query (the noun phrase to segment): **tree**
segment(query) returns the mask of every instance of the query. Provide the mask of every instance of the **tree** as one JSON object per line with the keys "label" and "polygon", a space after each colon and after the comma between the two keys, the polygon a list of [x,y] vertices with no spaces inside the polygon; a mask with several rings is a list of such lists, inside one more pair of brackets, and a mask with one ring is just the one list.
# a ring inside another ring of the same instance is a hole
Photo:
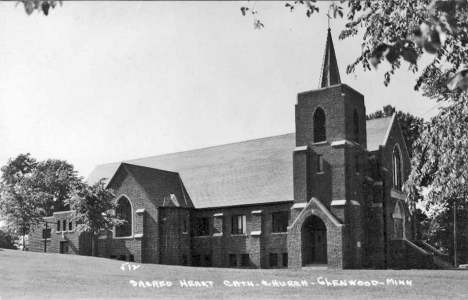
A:
{"label": "tree", "polygon": [[[449,236],[443,233],[453,233],[453,207],[456,206],[460,209],[458,214],[461,226],[456,226],[462,228],[459,237],[463,238],[467,236],[466,218],[468,201],[468,171],[465,166],[468,158],[468,97],[464,93],[459,101],[454,101],[452,105],[442,108],[439,114],[424,125],[421,135],[414,145],[414,155],[412,159],[412,171],[405,185],[405,189],[408,193],[411,205],[419,201],[428,217],[428,238],[434,241],[441,247],[449,250],[453,255],[453,235]],[[467,240],[462,238],[459,255],[461,259],[468,258]],[[419,196],[425,191],[424,197]]]}
{"label": "tree", "polygon": [[25,0],[21,0],[23,1],[18,1],[17,4],[22,3],[24,4],[24,8],[27,14],[30,15],[35,11],[42,12],[47,16],[51,7],[53,10],[59,2],[61,7],[62,5],[62,1],[51,1]]}
{"label": "tree", "polygon": [[[466,63],[468,34],[466,30],[468,25],[466,21],[468,17],[468,1],[464,0],[460,1],[406,1],[399,0],[395,1],[349,1],[350,13],[347,17],[351,20],[341,34],[341,39],[356,35],[360,28],[365,28],[363,52],[348,68],[347,72],[353,72],[357,64],[362,64],[365,69],[370,69],[370,64],[377,66],[384,57],[391,65],[391,70],[384,75],[384,83],[388,84],[396,69],[400,68],[402,59],[410,63],[410,70],[417,71],[417,60],[424,52],[434,54],[434,58],[431,64],[424,69],[415,86],[416,91],[421,87],[426,94],[431,90],[436,92],[433,96],[445,96],[440,99],[446,99],[447,93],[457,97],[460,92],[456,88],[467,89],[466,74],[460,67]],[[444,85],[438,85],[439,89],[435,91],[432,87],[442,80]],[[356,13],[362,9],[362,13],[355,17]]]}
{"label": "tree", "polygon": [[[398,111],[396,116],[403,134],[406,146],[410,155],[412,155],[413,151],[413,145],[418,138],[423,127],[423,119],[412,115],[412,114],[401,112],[403,111]],[[368,120],[386,117],[392,116],[396,111],[395,107],[389,105],[385,105],[383,109],[370,114],[366,116],[367,121]]]}
{"label": "tree", "polygon": [[406,189],[412,197],[423,187],[431,188],[426,197],[426,203],[428,207],[432,205],[440,205],[453,204],[449,202],[459,199],[466,199],[468,192],[468,171],[465,166],[468,156],[468,113],[468,103],[465,95],[463,100],[456,102],[452,105],[441,109],[440,113],[425,124],[420,137],[415,144],[415,154],[412,160],[412,172],[406,185]]}
{"label": "tree", "polygon": [[22,236],[24,245],[25,236],[29,234],[31,230],[41,223],[45,222],[43,218],[52,214],[53,212],[65,209],[64,202],[70,196],[72,192],[81,181],[72,165],[64,161],[53,159],[49,159],[45,161],[39,162],[28,153],[19,155],[14,159],[10,159],[5,166],[1,167],[2,174],[0,188],[0,213],[7,223],[7,227],[16,234]]}
{"label": "tree", "polygon": [[27,184],[36,191],[41,191],[44,198],[43,205],[46,215],[50,215],[56,211],[62,211],[66,209],[64,203],[65,200],[70,197],[73,190],[80,183],[82,179],[74,169],[74,166],[63,160],[51,159],[39,162],[28,153],[19,155],[14,159],[10,159],[6,165],[1,168],[2,174],[2,180],[5,185],[14,185]]}
{"label": "tree", "polygon": [[40,190],[47,194],[47,199],[45,208],[48,215],[50,215],[56,211],[62,211],[66,210],[65,204],[65,200],[69,198],[76,187],[81,183],[82,179],[72,165],[65,161],[54,159],[48,159],[38,163],[36,167],[34,176],[35,178],[35,183]]}
{"label": "tree", "polygon": [[0,228],[0,248],[9,249],[17,249],[15,242],[16,241],[18,237],[13,233],[7,229],[5,228]]}
{"label": "tree", "polygon": [[97,256],[97,240],[100,233],[107,230],[112,231],[114,227],[124,224],[125,222],[115,217],[115,216],[112,212],[118,206],[114,200],[115,196],[111,189],[106,189],[103,178],[92,186],[85,183],[80,184],[77,188],[73,197],[69,200],[67,202],[74,211],[73,219],[78,222],[76,228],[78,232],[90,232],[93,236],[93,256]]}
{"label": "tree", "polygon": [[[362,53],[347,69],[347,73],[353,73],[357,65],[361,64],[365,70],[371,70],[371,65],[377,67],[384,58],[391,64],[391,68],[384,76],[384,84],[388,85],[393,74],[402,66],[400,61],[404,60],[410,63],[409,70],[413,72],[417,71],[417,61],[424,52],[434,54],[434,61],[424,69],[415,86],[416,90],[430,88],[438,81],[443,81],[443,93],[450,92],[458,93],[458,88],[464,91],[468,90],[468,71],[466,67],[460,70],[461,66],[466,63],[467,54],[468,0],[449,1],[439,0],[400,0],[384,1],[360,0],[345,1],[349,10],[346,16],[349,22],[340,35],[340,39],[356,36],[361,30],[365,31],[363,36]],[[315,1],[296,1],[284,4],[291,12],[302,6],[305,10],[307,17],[311,17],[314,13],[320,11]],[[338,1],[330,1],[327,17],[344,17],[344,11],[342,6],[337,4]],[[259,29],[265,26],[258,18],[257,11],[253,7],[241,7],[241,12],[245,16],[247,12],[251,12],[254,18],[254,27]]]}
{"label": "tree", "polygon": [[9,230],[17,235],[22,236],[23,244],[23,250],[25,250],[25,237],[35,226],[44,221],[43,217],[45,217],[46,213],[43,207],[45,197],[43,193],[35,188],[32,182],[31,178],[26,177],[16,183],[8,184],[2,182],[0,185],[0,214],[6,223]]}
{"label": "tree", "polygon": [[[422,223],[422,227],[424,228],[424,234],[423,238],[440,250],[446,253],[452,257],[455,255],[454,234],[454,205],[448,205],[443,207],[432,207],[431,210],[424,212],[427,217]],[[456,206],[457,214],[457,237],[458,241],[457,246],[457,259],[459,263],[468,263],[468,206],[466,201],[459,201]]]}
{"label": "tree", "polygon": [[13,159],[9,159],[8,164],[1,168],[2,174],[2,181],[6,184],[15,184],[22,181],[24,179],[31,176],[31,175],[36,168],[37,167],[37,163],[36,159],[32,158],[29,153],[25,154],[19,154],[17,158]]}

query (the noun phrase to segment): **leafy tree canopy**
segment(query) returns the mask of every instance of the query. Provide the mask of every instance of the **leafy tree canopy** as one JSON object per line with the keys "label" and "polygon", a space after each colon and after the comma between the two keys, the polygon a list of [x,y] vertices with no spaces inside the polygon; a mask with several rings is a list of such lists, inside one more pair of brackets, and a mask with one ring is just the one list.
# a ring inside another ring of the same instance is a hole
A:
{"label": "leafy tree canopy", "polygon": [[1,168],[2,174],[2,182],[6,185],[27,185],[36,191],[41,192],[44,199],[43,208],[46,214],[49,215],[56,211],[61,211],[65,210],[64,201],[71,196],[71,193],[74,189],[80,183],[82,179],[72,165],[65,161],[54,159],[49,159],[39,162],[28,153],[19,155],[14,159],[10,159],[6,165]]}
{"label": "leafy tree canopy", "polygon": [[[364,31],[362,47],[362,54],[358,57],[347,67],[347,73],[353,73],[359,64],[366,70],[371,70],[371,66],[377,67],[384,58],[391,64],[391,69],[384,74],[384,84],[388,85],[392,76],[402,65],[402,60],[409,62],[409,70],[415,73],[418,69],[417,61],[424,52],[434,55],[432,63],[424,69],[415,86],[416,91],[422,88],[424,95],[441,100],[458,97],[461,91],[468,90],[468,70],[465,66],[468,56],[467,48],[468,38],[468,0],[455,1],[433,0],[394,0],[388,1],[358,0],[344,1],[330,1],[327,17],[346,17],[349,21],[340,35],[340,39],[356,36],[360,31]],[[315,1],[296,1],[284,4],[291,12],[299,7],[305,8],[307,18],[320,11]],[[244,16],[249,12],[254,16],[254,27],[259,29],[265,26],[259,21],[256,9],[241,6],[241,11]],[[347,13],[342,7],[348,8]]]}
{"label": "leafy tree canopy", "polygon": [[90,187],[87,183],[80,184],[75,191],[74,196],[66,201],[74,212],[73,218],[78,223],[76,228],[78,232],[90,232],[93,236],[93,256],[97,256],[97,238],[100,233],[107,230],[112,231],[115,225],[116,226],[122,225],[125,221],[118,219],[113,212],[117,206],[116,202],[114,201],[115,195],[111,189],[107,189],[104,180],[102,179]]}
{"label": "leafy tree canopy", "polygon": [[45,196],[44,193],[34,187],[33,179],[27,177],[12,184],[0,183],[0,215],[6,223],[7,230],[23,237],[23,243],[25,235],[29,234],[30,230],[43,221],[43,217],[47,215],[44,209]]}
{"label": "leafy tree canopy", "polygon": [[54,159],[50,159],[39,162],[28,153],[19,155],[14,159],[10,159],[5,166],[1,168],[2,173],[0,187],[0,214],[7,223],[8,229],[13,232],[24,237],[36,226],[44,221],[44,216],[50,216],[53,212],[65,210],[65,200],[71,196],[72,192],[80,183],[82,179],[78,176],[72,165],[64,161]]}
{"label": "leafy tree canopy", "polygon": [[46,17],[49,13],[50,8],[54,9],[57,5],[57,3],[59,3],[61,7],[63,1],[52,1],[48,0],[44,1],[34,0],[23,0],[21,1],[17,1],[17,5],[21,3],[23,3],[24,7],[25,10],[28,15],[31,15],[34,11],[43,12]]}
{"label": "leafy tree canopy", "polygon": [[78,222],[77,231],[82,232],[89,232],[94,234],[98,234],[102,231],[109,230],[113,230],[114,225],[115,226],[121,225],[123,222],[114,217],[113,211],[117,206],[114,200],[115,196],[113,191],[110,189],[106,189],[105,183],[103,179],[91,186],[85,183],[79,185],[75,191],[73,197],[66,201],[70,206],[71,210],[75,211],[74,219]]}
{"label": "leafy tree canopy", "polygon": [[414,146],[415,149],[412,161],[412,172],[406,184],[406,189],[413,200],[417,200],[417,195],[419,190],[425,186],[429,191],[425,198],[425,203],[428,209],[434,205],[438,206],[440,205],[451,204],[455,201],[462,199],[466,201],[468,193],[468,170],[465,165],[468,160],[468,102],[465,94],[460,100],[447,107],[442,108],[439,114],[424,125],[420,138],[416,142]]}

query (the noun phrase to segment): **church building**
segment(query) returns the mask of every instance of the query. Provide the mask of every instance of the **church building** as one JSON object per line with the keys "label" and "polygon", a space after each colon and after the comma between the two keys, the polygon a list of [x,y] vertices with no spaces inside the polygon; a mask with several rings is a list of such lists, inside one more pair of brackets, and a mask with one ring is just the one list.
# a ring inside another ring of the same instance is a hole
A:
{"label": "church building", "polygon": [[[410,158],[396,116],[366,121],[366,109],[363,95],[341,81],[330,29],[327,38],[319,89],[298,93],[295,109],[295,133],[201,149],[96,166],[88,178],[88,183],[92,184],[102,178],[108,178],[107,187],[114,190],[118,207],[114,213],[128,223],[100,235],[98,242],[98,253],[100,257],[145,263],[194,266],[241,268],[415,268],[428,267],[430,256],[412,242],[415,237],[415,221],[406,204],[402,186],[410,172]],[[72,211],[55,213],[47,219],[53,224],[52,229],[39,228],[30,238],[30,250],[87,255],[91,254],[89,235],[75,233],[76,224],[71,219]]]}

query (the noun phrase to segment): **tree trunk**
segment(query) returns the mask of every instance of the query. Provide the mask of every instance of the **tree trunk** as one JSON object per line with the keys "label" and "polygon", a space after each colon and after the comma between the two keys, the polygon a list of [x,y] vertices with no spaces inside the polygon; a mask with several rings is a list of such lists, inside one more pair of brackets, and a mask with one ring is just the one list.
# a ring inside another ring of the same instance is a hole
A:
{"label": "tree trunk", "polygon": [[25,241],[25,232],[23,229],[23,236],[22,234],[23,239],[22,244],[23,242],[23,247],[22,251],[26,251],[26,250],[25,246],[26,248]]}
{"label": "tree trunk", "polygon": [[92,244],[92,256],[94,257],[98,257],[98,236],[100,236],[93,233]]}
{"label": "tree trunk", "polygon": [[458,238],[457,229],[457,205],[456,201],[454,201],[453,208],[453,217],[454,221],[453,224],[454,246],[454,264],[455,268],[458,268],[458,247],[458,243],[457,236]]}

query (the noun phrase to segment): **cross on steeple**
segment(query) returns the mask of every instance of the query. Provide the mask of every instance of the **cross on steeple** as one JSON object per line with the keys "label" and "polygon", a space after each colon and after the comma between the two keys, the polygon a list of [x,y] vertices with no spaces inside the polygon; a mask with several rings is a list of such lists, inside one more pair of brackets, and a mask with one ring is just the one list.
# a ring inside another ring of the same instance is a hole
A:
{"label": "cross on steeple", "polygon": [[[331,35],[331,31],[329,26],[327,37],[322,70],[319,84],[319,88],[327,87],[341,83],[338,66],[335,52]],[[330,19],[329,17],[328,23]]]}

